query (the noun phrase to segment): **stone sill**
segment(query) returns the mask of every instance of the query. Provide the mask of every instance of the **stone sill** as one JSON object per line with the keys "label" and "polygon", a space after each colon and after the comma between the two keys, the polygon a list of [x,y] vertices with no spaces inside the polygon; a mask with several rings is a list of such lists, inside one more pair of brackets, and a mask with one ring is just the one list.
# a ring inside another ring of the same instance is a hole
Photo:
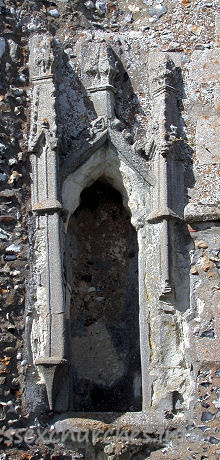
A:
{"label": "stone sill", "polygon": [[105,431],[111,428],[115,433],[120,427],[120,431],[124,430],[129,431],[139,430],[140,433],[144,431],[144,432],[156,434],[161,434],[166,430],[172,428],[172,429],[179,428],[184,424],[185,420],[184,414],[174,416],[173,419],[165,419],[163,413],[154,411],[149,411],[147,412],[130,412],[123,414],[110,412],[112,413],[96,412],[92,413],[74,412],[54,416],[53,423],[57,432],[63,432],[67,430],[74,432],[80,431],[82,432],[96,430],[100,430]]}

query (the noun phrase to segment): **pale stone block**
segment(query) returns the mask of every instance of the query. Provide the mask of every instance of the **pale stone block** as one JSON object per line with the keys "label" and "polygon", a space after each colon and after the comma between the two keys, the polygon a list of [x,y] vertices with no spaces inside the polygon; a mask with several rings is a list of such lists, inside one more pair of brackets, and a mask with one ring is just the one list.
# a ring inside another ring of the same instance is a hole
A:
{"label": "pale stone block", "polygon": [[197,353],[196,359],[201,362],[203,363],[207,362],[211,363],[212,362],[219,362],[220,350],[220,345],[218,340],[217,339],[211,340],[210,339],[208,344],[206,339],[201,339],[195,344],[196,350],[196,355]]}
{"label": "pale stone block", "polygon": [[208,50],[201,51],[197,50],[192,53],[191,72],[190,78],[198,83],[219,82],[220,76],[220,49]]}
{"label": "pale stone block", "polygon": [[200,219],[205,220],[219,219],[219,209],[218,205],[220,198],[220,181],[219,183],[220,173],[220,121],[218,116],[203,116],[198,119],[196,134],[196,161],[194,167],[194,174],[195,184],[192,189],[190,203],[185,208],[185,218],[192,220]]}
{"label": "pale stone block", "polygon": [[204,116],[199,119],[197,123],[196,138],[196,149],[197,161],[201,164],[216,163],[220,161],[220,120],[218,116]]}
{"label": "pale stone block", "polygon": [[216,110],[220,110],[220,85],[217,85],[215,89],[214,96],[214,100],[215,108]]}
{"label": "pale stone block", "polygon": [[219,13],[216,17],[215,22],[215,35],[217,46],[220,47],[220,15]]}

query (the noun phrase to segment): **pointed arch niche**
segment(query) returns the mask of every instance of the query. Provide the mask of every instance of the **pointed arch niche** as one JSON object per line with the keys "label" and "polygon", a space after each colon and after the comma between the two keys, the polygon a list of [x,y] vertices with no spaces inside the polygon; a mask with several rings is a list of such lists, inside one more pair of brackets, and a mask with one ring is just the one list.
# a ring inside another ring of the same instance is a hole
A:
{"label": "pointed arch niche", "polygon": [[68,212],[68,217],[64,227],[64,267],[65,303],[69,318],[69,359],[71,363],[70,382],[70,405],[73,411],[100,412],[141,411],[143,392],[147,382],[146,377],[142,385],[142,378],[146,361],[146,347],[142,347],[142,357],[140,344],[145,334],[144,328],[145,322],[140,320],[144,311],[139,292],[139,283],[144,281],[141,277],[142,270],[140,254],[138,248],[140,241],[140,222],[134,217],[138,214],[140,220],[140,188],[144,185],[141,176],[118,158],[116,149],[110,144],[100,148],[82,165],[65,179],[62,189],[62,199],[64,207]]}
{"label": "pointed arch niche", "polygon": [[[184,143],[182,139],[182,123],[179,107],[179,74],[170,57],[157,51],[149,56],[149,88],[152,100],[151,121],[147,128],[144,149],[140,149],[131,134],[116,116],[115,109],[117,67],[114,54],[105,42],[86,42],[83,37],[80,50],[82,82],[93,105],[97,118],[92,122],[89,137],[67,149],[58,135],[57,126],[56,100],[58,93],[55,86],[56,70],[60,54],[56,54],[52,37],[38,33],[30,38],[30,76],[33,87],[29,149],[30,153],[32,190],[31,265],[30,298],[26,321],[26,337],[29,363],[34,366],[34,373],[29,373],[27,380],[26,401],[31,411],[37,403],[44,412],[46,392],[50,410],[64,413],[68,411],[131,411],[142,410],[144,416],[151,408],[155,411],[174,411],[190,407],[191,383],[191,364],[185,354],[185,338],[184,313],[188,306],[185,286],[189,286],[188,275],[188,261],[183,259],[179,240],[183,237],[184,199]],[[81,265],[96,260],[96,252],[102,251],[100,261],[107,279],[109,261],[104,250],[104,238],[108,249],[114,251],[118,248],[115,265],[121,257],[121,264],[127,270],[110,271],[108,289],[117,291],[116,300],[120,300],[117,306],[105,289],[107,283],[93,273],[81,271]],[[129,276],[132,271],[129,245],[132,232],[137,240],[138,254],[138,308],[136,298],[128,307],[127,300],[131,299],[129,289],[137,292],[137,281]],[[95,191],[101,193],[103,207],[97,207],[96,214],[88,211],[88,195],[91,199]],[[94,229],[106,217],[106,233],[99,246]],[[106,215],[105,206],[116,207],[119,218],[118,222]],[[33,378],[40,393],[38,399],[33,391]],[[91,226],[87,236],[85,229],[90,220]],[[177,137],[172,135],[171,127],[176,129]],[[87,258],[92,245],[92,260]],[[119,242],[124,237],[124,245],[121,250]],[[93,57],[97,63],[95,76]],[[86,311],[86,302],[91,304]],[[111,247],[107,244],[111,236]]]}

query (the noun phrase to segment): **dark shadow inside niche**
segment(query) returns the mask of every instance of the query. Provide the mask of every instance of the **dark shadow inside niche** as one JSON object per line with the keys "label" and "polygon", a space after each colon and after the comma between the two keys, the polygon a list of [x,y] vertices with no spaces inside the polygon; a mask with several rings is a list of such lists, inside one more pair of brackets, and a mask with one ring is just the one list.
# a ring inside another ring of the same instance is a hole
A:
{"label": "dark shadow inside niche", "polygon": [[69,283],[71,288],[70,312],[72,359],[72,407],[74,411],[103,412],[140,411],[142,398],[139,328],[138,258],[138,251],[137,234],[130,221],[130,217],[123,205],[120,193],[100,179],[82,192],[80,205],[70,219],[68,230]]}

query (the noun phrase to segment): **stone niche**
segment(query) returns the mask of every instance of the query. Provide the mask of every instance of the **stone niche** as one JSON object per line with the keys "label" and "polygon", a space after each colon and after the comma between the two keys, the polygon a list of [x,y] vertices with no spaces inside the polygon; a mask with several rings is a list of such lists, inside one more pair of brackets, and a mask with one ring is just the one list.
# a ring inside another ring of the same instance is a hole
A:
{"label": "stone niche", "polygon": [[62,189],[62,199],[68,216],[63,228],[65,305],[68,319],[69,348],[67,352],[71,363],[70,382],[70,406],[73,411],[122,413],[142,410],[142,386],[143,372],[141,364],[141,349],[140,345],[144,332],[144,325],[141,319],[143,312],[143,305],[140,301],[139,287],[142,270],[139,248],[140,242],[140,230],[135,210],[141,209],[137,216],[143,215],[145,198],[144,188],[145,180],[118,158],[118,152],[111,144],[97,149],[89,159],[64,179]]}
{"label": "stone niche", "polygon": [[[151,96],[151,124],[141,149],[116,113],[118,71],[115,53],[105,41],[87,46],[79,42],[81,75],[88,107],[93,108],[93,118],[88,129],[71,147],[65,146],[58,135],[58,121],[62,118],[59,113],[57,72],[60,56],[56,54],[51,37],[46,34],[37,34],[30,38],[30,74],[33,87],[31,129],[29,143],[31,164],[33,227],[32,272],[31,287],[34,299],[27,314],[27,347],[30,361],[36,369],[35,377],[28,377],[26,394],[29,406],[38,405],[54,412],[78,414],[99,413],[137,413],[145,418],[146,414],[170,413],[180,415],[189,408],[194,389],[190,362],[186,352],[188,336],[185,314],[189,305],[188,259],[181,253],[184,243],[184,145],[178,98],[178,73],[170,57],[160,52],[149,60],[149,89]],[[75,107],[75,117],[82,106]]]}
{"label": "stone niche", "polygon": [[72,399],[73,409],[87,412],[98,411],[141,411],[141,376],[139,322],[138,263],[138,251],[137,234],[130,222],[130,215],[124,207],[120,193],[101,179],[82,191],[80,205],[69,220],[66,242],[66,269],[71,290],[70,311],[72,355]]}

